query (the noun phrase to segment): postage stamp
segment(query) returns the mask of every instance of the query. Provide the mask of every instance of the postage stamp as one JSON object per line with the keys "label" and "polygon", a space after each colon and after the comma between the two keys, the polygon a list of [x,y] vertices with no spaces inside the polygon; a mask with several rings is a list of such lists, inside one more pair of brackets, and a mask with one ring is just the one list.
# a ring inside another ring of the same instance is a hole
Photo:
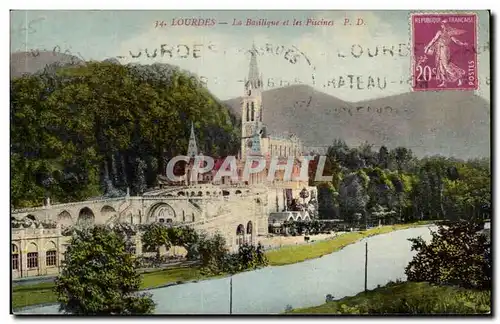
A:
{"label": "postage stamp", "polygon": [[437,90],[478,90],[477,45],[477,19],[476,14],[464,13],[416,13],[411,15],[412,65],[412,87],[414,91]]}

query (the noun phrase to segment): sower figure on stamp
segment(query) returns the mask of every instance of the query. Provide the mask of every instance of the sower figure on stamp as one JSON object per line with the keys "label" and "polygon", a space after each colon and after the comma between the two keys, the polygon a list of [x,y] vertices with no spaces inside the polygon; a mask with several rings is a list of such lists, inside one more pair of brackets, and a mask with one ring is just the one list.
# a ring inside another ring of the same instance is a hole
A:
{"label": "sower figure on stamp", "polygon": [[437,87],[442,87],[446,86],[446,82],[457,82],[458,87],[462,85],[462,79],[466,74],[464,69],[462,69],[452,62],[450,56],[450,46],[452,42],[460,46],[468,46],[467,42],[462,42],[454,37],[463,34],[467,31],[454,28],[448,25],[448,21],[444,19],[441,23],[441,31],[440,29],[424,49],[424,53],[428,55],[435,55],[436,71],[436,78],[442,82]]}

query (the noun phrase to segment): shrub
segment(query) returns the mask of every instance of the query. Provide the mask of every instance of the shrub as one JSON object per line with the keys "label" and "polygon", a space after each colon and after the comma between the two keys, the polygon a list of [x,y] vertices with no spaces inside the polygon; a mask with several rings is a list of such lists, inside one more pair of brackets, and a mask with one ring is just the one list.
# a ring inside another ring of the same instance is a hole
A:
{"label": "shrub", "polygon": [[478,232],[480,225],[472,223],[460,222],[446,226],[440,225],[437,232],[433,232],[431,241],[428,245],[421,237],[410,239],[412,243],[412,250],[419,252],[408,265],[405,270],[408,280],[417,282],[424,281],[437,284],[447,284],[458,285],[467,288],[476,288],[487,289],[491,287],[491,257],[490,244],[485,235]]}
{"label": "shrub", "polygon": [[239,266],[239,271],[250,269],[255,269],[261,266],[265,266],[269,263],[265,255],[263,247],[259,241],[258,246],[251,245],[247,243],[240,245],[239,250],[237,256],[237,262]]}

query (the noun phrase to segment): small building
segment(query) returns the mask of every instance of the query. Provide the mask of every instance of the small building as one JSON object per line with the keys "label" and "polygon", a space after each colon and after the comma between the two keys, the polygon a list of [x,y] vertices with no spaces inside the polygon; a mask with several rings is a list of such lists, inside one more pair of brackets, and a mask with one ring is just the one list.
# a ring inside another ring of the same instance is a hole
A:
{"label": "small building", "polygon": [[286,224],[290,222],[297,221],[310,221],[311,219],[309,213],[306,211],[285,211],[283,212],[274,212],[270,213],[268,220],[269,232],[275,234],[287,234],[287,228]]}
{"label": "small building", "polygon": [[61,228],[59,225],[55,228],[44,228],[40,223],[37,227],[33,222],[29,228],[12,228],[11,253],[11,261],[12,277],[16,278],[47,275],[55,275],[59,273],[62,257],[66,248],[69,237],[66,237],[61,234]]}

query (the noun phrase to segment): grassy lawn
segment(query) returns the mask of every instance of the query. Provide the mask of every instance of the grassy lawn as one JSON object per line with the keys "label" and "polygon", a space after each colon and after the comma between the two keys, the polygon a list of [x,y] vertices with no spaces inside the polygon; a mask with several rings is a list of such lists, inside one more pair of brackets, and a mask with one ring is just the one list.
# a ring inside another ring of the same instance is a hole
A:
{"label": "grassy lawn", "polygon": [[348,297],[335,301],[331,301],[319,306],[299,309],[295,309],[286,313],[293,314],[487,314],[490,312],[491,300],[491,291],[479,291],[447,286],[433,286],[427,283],[403,282],[405,283],[391,283],[384,287],[374,289],[374,290],[360,293],[356,296]]}
{"label": "grassy lawn", "polygon": [[54,284],[50,282],[48,283],[43,283],[27,285],[22,285],[13,287],[12,300],[12,306],[14,309],[26,306],[39,304],[56,302],[56,296],[53,290]]}
{"label": "grassy lawn", "polygon": [[145,289],[148,288],[155,288],[163,286],[168,284],[175,283],[181,283],[187,281],[204,279],[207,276],[203,276],[200,272],[200,267],[183,267],[181,268],[175,268],[163,270],[147,273],[142,275],[143,279],[141,288]]}
{"label": "grassy lawn", "polygon": [[[56,295],[53,291],[54,283],[38,283],[40,284],[25,285],[21,285],[13,287],[12,304],[14,309],[37,304],[52,303],[57,301]],[[143,280],[141,288],[154,288],[173,283],[179,283],[192,280],[198,280],[206,278],[200,273],[200,269],[197,267],[183,267],[161,270],[143,274]]]}
{"label": "grassy lawn", "polygon": [[[336,251],[365,237],[386,233],[393,231],[427,224],[426,222],[418,223],[384,226],[361,232],[346,233],[332,239],[313,243],[305,245],[284,247],[266,253],[270,265],[285,265],[299,262],[329,254]],[[201,275],[199,267],[181,267],[162,270],[143,274],[142,289],[160,287],[168,284],[188,281],[204,279],[208,277]],[[13,297],[12,304],[14,309],[32,305],[56,302],[56,296],[53,291],[54,283],[38,283],[40,284],[22,285],[13,287]]]}
{"label": "grassy lawn", "polygon": [[351,232],[343,234],[331,239],[308,244],[292,246],[286,246],[279,249],[267,252],[266,255],[269,260],[269,264],[274,266],[291,264],[319,257],[330,254],[358,241],[363,238],[391,232],[397,230],[405,229],[422,225],[429,224],[429,222],[416,222],[418,223],[404,224],[400,224],[388,226],[383,226],[371,229],[361,232]]}

